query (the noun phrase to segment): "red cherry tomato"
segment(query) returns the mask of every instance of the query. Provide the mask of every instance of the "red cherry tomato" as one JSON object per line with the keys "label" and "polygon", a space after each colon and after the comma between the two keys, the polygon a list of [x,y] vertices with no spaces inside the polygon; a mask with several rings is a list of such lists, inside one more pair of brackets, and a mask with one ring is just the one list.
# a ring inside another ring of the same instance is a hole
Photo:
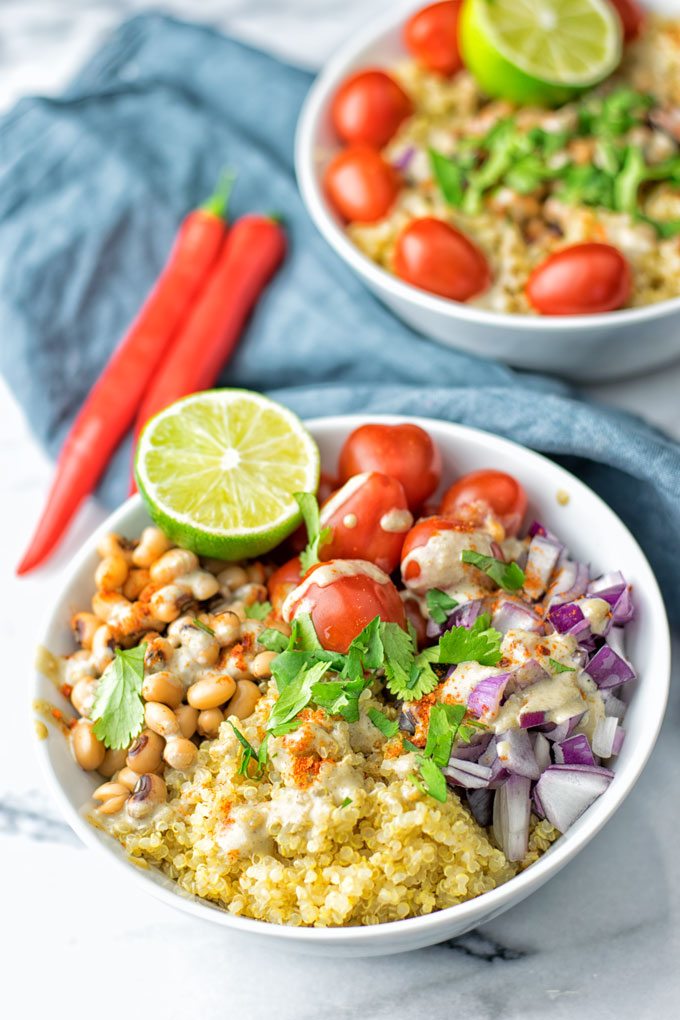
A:
{"label": "red cherry tomato", "polygon": [[269,599],[276,614],[281,615],[283,603],[290,592],[300,583],[302,575],[301,565],[299,555],[288,561],[276,570],[270,577],[267,584]]}
{"label": "red cherry tomato", "polygon": [[302,582],[289,598],[286,604],[285,620],[290,623],[298,612],[309,612],[320,643],[327,650],[346,653],[353,639],[378,615],[384,622],[393,622],[406,629],[404,607],[396,587],[386,575],[372,564],[356,560],[338,560],[317,564],[309,570]]}
{"label": "red cherry tomato", "polygon": [[620,251],[611,245],[599,243],[586,243],[565,248],[551,255],[532,272],[525,289],[530,304],[539,312],[546,315],[575,315],[607,312],[621,308],[629,299],[632,287],[632,275],[628,262]]}
{"label": "red cherry tomato", "polygon": [[436,490],[441,478],[441,456],[437,447],[427,432],[418,426],[411,424],[396,425],[368,424],[355,429],[349,436],[342,447],[339,460],[340,479],[344,482],[354,475],[367,471],[379,471],[401,482],[405,492],[409,508],[416,513],[425,501]]}
{"label": "red cherry tomato", "polygon": [[462,68],[462,64],[458,44],[458,21],[462,4],[460,0],[446,0],[428,6],[415,13],[406,23],[404,30],[404,42],[407,48],[420,64],[432,71],[438,72],[443,75],[452,75]]}
{"label": "red cherry tomato", "polygon": [[616,10],[620,18],[622,25],[624,42],[629,42],[638,37],[641,33],[644,24],[645,18],[644,12],[634,0],[610,0]]}
{"label": "red cherry tomato", "polygon": [[403,229],[396,242],[394,258],[394,268],[396,275],[416,287],[457,301],[465,301],[488,288],[491,278],[490,270],[485,256],[467,237],[450,225],[433,217],[425,217],[411,222]]}
{"label": "red cherry tomato", "polygon": [[449,531],[456,531],[460,530],[451,520],[441,516],[426,517],[417,522],[407,535],[403,545],[401,558],[402,566],[402,577],[405,582],[414,580],[422,574],[419,564],[414,561],[406,562],[409,555],[412,551],[427,544],[434,535]]}
{"label": "red cherry tomato", "polygon": [[412,113],[412,103],[408,96],[391,76],[379,70],[368,70],[354,74],[345,80],[334,96],[331,107],[331,118],[337,134],[346,143],[364,143],[381,149],[393,137],[401,123]]}
{"label": "red cherry tomato", "polygon": [[331,528],[331,539],[320,548],[320,558],[325,560],[338,559],[361,559],[375,564],[389,575],[399,563],[404,537],[414,521],[409,509],[403,487],[398,480],[377,472],[366,472],[352,477],[321,508],[320,518],[322,526]]}
{"label": "red cherry tomato", "polygon": [[512,476],[503,472],[489,469],[473,472],[458,479],[445,493],[440,506],[440,513],[446,517],[478,527],[484,524],[486,518],[490,512],[498,518],[509,536],[516,536],[520,528],[527,509],[527,496],[521,484]]}
{"label": "red cherry tomato", "polygon": [[340,215],[347,221],[373,222],[385,216],[395,201],[400,188],[400,180],[396,170],[385,161],[378,151],[368,146],[356,144],[349,147],[338,154],[327,167],[324,177],[324,187],[329,200]]}

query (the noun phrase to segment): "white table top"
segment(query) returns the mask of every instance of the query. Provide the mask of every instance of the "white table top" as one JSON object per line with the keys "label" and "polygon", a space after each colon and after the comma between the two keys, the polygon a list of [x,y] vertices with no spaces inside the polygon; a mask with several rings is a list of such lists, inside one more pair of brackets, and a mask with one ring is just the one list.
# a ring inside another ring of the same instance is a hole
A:
{"label": "white table top", "polygon": [[[0,380],[0,477],[3,483],[0,571],[4,581],[0,622],[8,712],[0,746],[0,856],[3,878],[0,900],[0,954],[6,964],[2,1000],[17,1008],[6,1015],[115,1018],[160,1008],[172,1018],[194,1012],[209,1020],[225,1014],[301,1020],[337,1017],[485,1020],[528,1020],[532,1017],[616,1020],[677,1013],[680,900],[676,838],[680,837],[680,821],[675,807],[680,776],[677,725],[680,695],[675,688],[660,741],[640,782],[609,826],[565,871],[527,901],[481,929],[452,943],[400,957],[361,961],[314,960],[274,953],[263,961],[249,943],[140,895],[83,846],[59,818],[31,753],[30,678],[36,631],[59,587],[65,564],[103,512],[89,503],[52,566],[20,583],[12,574],[43,501],[52,470],[5,385]],[[88,0],[4,0],[0,7],[0,110],[24,93],[57,91],[118,19],[143,7],[143,3]],[[311,67],[324,58],[338,40],[366,19],[368,0],[192,0],[176,0],[164,6],[176,14],[210,21]],[[648,377],[598,388],[594,396],[641,413],[680,440],[680,364]],[[371,0],[370,9],[386,9],[390,0]]]}

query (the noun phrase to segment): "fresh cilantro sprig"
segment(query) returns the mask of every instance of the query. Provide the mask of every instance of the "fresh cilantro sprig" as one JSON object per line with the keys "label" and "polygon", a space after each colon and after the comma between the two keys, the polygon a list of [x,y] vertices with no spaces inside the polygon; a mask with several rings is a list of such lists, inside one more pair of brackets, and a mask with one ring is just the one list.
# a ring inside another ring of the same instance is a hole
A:
{"label": "fresh cilantro sprig", "polygon": [[288,646],[288,637],[278,630],[274,628],[265,628],[257,638],[257,643],[267,650],[279,653],[285,651]]}
{"label": "fresh cilantro sprig", "polygon": [[331,536],[331,528],[321,528],[318,502],[315,495],[311,493],[295,493],[294,497],[301,511],[307,532],[308,541],[305,550],[299,555],[303,573],[319,561],[319,549]]}
{"label": "fresh cilantro sprig", "polygon": [[421,792],[428,794],[441,803],[445,803],[447,798],[447,786],[445,778],[441,770],[432,759],[419,755],[417,759],[420,775],[410,774],[408,778]]}
{"label": "fresh cilantro sprig", "polygon": [[290,681],[280,692],[279,696],[270,713],[266,729],[276,736],[282,735],[285,729],[311,701],[313,688],[329,670],[330,662],[318,661],[312,665],[304,666],[295,678]]}
{"label": "fresh cilantro sprig", "polygon": [[554,675],[555,674],[560,674],[566,672],[575,672],[575,668],[564,664],[552,658],[549,658],[549,664]]}
{"label": "fresh cilantro sprig", "polygon": [[490,556],[482,554],[466,548],[461,554],[462,562],[473,565],[484,572],[500,587],[507,591],[518,591],[525,583],[525,574],[516,562],[507,563]]}
{"label": "fresh cilantro sprig", "polygon": [[376,728],[388,739],[394,738],[399,731],[399,724],[397,720],[391,720],[382,712],[378,709],[374,708],[369,708],[368,713],[368,717]]}
{"label": "fresh cilantro sprig", "polygon": [[[238,770],[238,774],[254,779],[259,780],[263,775],[268,756],[268,735],[265,735],[258,752],[250,743],[245,736],[234,724],[230,718],[228,721],[232,728],[242,748],[241,757]],[[250,769],[250,765],[252,761],[257,763],[257,770],[251,774]]]}
{"label": "fresh cilantro sprig", "polygon": [[445,592],[439,589],[434,588],[427,591],[426,596],[426,603],[430,618],[437,624],[441,625],[445,623],[453,609],[457,608],[459,603]]}
{"label": "fresh cilantro sprig", "polygon": [[466,713],[466,706],[461,704],[434,703],[430,710],[426,743],[422,752],[416,755],[416,764],[419,770],[419,775],[409,777],[419,789],[442,802],[446,801],[447,788],[445,778],[441,770],[450,760],[454,741],[461,740],[468,743],[477,729],[484,728],[479,723],[463,723]]}
{"label": "fresh cilantro sprig", "polygon": [[342,810],[343,809],[347,807],[353,802],[351,797],[345,797],[344,799],[339,806]]}
{"label": "fresh cilantro sprig", "polygon": [[443,663],[456,664],[463,662],[474,661],[487,666],[496,666],[502,657],[501,646],[502,634],[490,626],[490,614],[481,614],[470,629],[461,626],[455,627],[443,634],[438,645],[439,661]]}
{"label": "fresh cilantro sprig", "polygon": [[144,661],[146,642],[130,649],[116,649],[113,659],[103,674],[97,687],[92,707],[93,734],[109,748],[116,749],[124,748],[141,732],[144,721],[144,709],[141,692],[144,675]]}
{"label": "fresh cilantro sprig", "polygon": [[245,614],[247,618],[262,621],[268,616],[272,609],[272,604],[268,601],[262,602],[254,602],[250,605],[245,607]]}

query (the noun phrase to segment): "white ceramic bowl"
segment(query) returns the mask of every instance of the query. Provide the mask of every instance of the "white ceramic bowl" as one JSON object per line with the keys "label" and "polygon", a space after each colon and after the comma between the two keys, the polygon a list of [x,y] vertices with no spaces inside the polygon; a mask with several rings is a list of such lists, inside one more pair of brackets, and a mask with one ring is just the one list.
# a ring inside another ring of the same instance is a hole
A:
{"label": "white ceramic bowl", "polygon": [[[388,67],[405,55],[400,32],[410,9],[417,9],[421,3],[398,6],[351,38],[328,63],[311,88],[300,115],[296,139],[296,171],[301,194],[314,223],[335,252],[357,273],[376,296],[417,332],[447,345],[478,355],[495,358],[521,368],[552,372],[587,382],[609,379],[646,371],[680,356],[680,298],[639,308],[598,315],[563,317],[544,317],[491,312],[435,296],[403,282],[365,256],[347,237],[342,223],[325,198],[321,184],[324,168],[340,147],[330,121],[330,103],[337,88],[348,74],[367,66]],[[656,0],[646,5],[680,18],[680,0]]]}
{"label": "white ceramic bowl", "polygon": [[[474,429],[423,418],[418,422],[431,433],[443,453],[445,480],[480,467],[501,468],[519,477],[528,492],[531,513],[557,533],[579,559],[590,561],[595,572],[619,568],[633,586],[637,616],[627,629],[627,652],[640,676],[625,692],[632,699],[625,723],[627,733],[622,752],[615,762],[615,778],[605,793],[538,862],[504,885],[473,900],[427,916],[368,927],[328,928],[290,928],[234,916],[187,894],[154,869],[143,870],[129,863],[120,845],[84,820],[84,810],[94,806],[89,797],[97,782],[75,764],[62,733],[51,729],[48,739],[38,744],[38,752],[53,790],[70,825],[87,845],[106,855],[112,866],[124,871],[132,884],[179,909],[281,948],[324,955],[361,956],[389,954],[433,944],[458,935],[498,915],[539,888],[580,851],[614,813],[635,783],[654,745],[665,708],[670,674],[670,649],[667,619],[657,583],[639,546],[617,516],[590,489],[565,470],[546,459],[511,442]],[[133,538],[149,521],[139,496],[130,499],[92,536],[74,562],[62,594],[39,641],[56,654],[73,650],[68,621],[75,610],[87,607],[92,594],[97,542],[102,533],[113,530]],[[320,447],[324,467],[333,471],[342,442],[353,428],[368,421],[400,421],[392,416],[348,416],[314,420],[308,424]],[[35,697],[55,701],[55,690],[51,682],[37,674]],[[570,494],[567,506],[559,505],[555,496],[560,489]],[[106,899],[105,887],[97,895]]]}

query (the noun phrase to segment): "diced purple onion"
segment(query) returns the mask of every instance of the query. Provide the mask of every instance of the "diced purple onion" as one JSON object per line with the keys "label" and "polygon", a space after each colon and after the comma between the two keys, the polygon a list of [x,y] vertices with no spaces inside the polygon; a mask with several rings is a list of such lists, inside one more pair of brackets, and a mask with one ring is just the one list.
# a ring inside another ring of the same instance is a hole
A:
{"label": "diced purple onion", "polygon": [[622,626],[634,618],[634,607],[629,588],[625,579],[620,570],[603,575],[590,583],[587,594],[606,600],[612,608],[611,622],[615,625]]}
{"label": "diced purple onion", "polygon": [[493,819],[493,828],[495,837],[509,861],[521,861],[527,853],[529,828],[531,809],[530,792],[531,784],[528,778],[517,775],[511,775],[503,786],[497,790],[494,798]]}
{"label": "diced purple onion", "polygon": [[592,657],[586,665],[585,670],[599,688],[604,690],[617,687],[636,678],[635,672],[626,660],[605,643]]}
{"label": "diced purple onion", "polygon": [[627,709],[626,703],[617,697],[609,690],[606,689],[601,691],[604,702],[605,715],[615,717],[619,723],[624,719]]}
{"label": "diced purple onion", "polygon": [[617,726],[612,748],[612,755],[619,755],[625,740],[625,730],[621,726]]}
{"label": "diced purple onion", "polygon": [[551,765],[551,744],[543,733],[535,733],[532,738],[534,755],[541,773]]}
{"label": "diced purple onion", "polygon": [[608,787],[614,775],[610,770],[597,766],[575,765],[552,765],[543,772],[535,787],[535,796],[549,822],[562,833],[566,832],[587,809]]}
{"label": "diced purple onion", "polygon": [[497,753],[504,769],[512,774],[523,776],[529,779],[538,779],[540,775],[540,769],[535,756],[529,734],[523,729],[511,729],[497,736],[496,741]]}
{"label": "diced purple onion", "polygon": [[589,742],[585,734],[578,734],[553,744],[555,760],[557,764],[574,765],[595,765],[595,761],[593,755]]}
{"label": "diced purple onion", "polygon": [[511,672],[511,677],[506,692],[506,696],[545,680],[550,679],[550,675],[540,664],[536,659],[529,659],[519,667]]}
{"label": "diced purple onion", "polygon": [[604,716],[597,723],[593,732],[593,740],[592,744],[594,753],[605,760],[611,757],[614,751],[618,727],[618,720],[613,716]]}
{"label": "diced purple onion", "polygon": [[580,607],[575,603],[564,603],[566,604],[553,605],[548,612],[548,620],[558,633],[573,633],[575,629],[584,622],[589,626],[587,621]]}
{"label": "diced purple onion", "polygon": [[492,769],[488,766],[481,765],[477,762],[468,761],[462,758],[452,757],[447,765],[442,770],[448,781],[452,781],[451,785],[459,785],[467,789],[487,788],[492,776]]}
{"label": "diced purple onion", "polygon": [[455,743],[452,752],[452,757],[459,758],[470,761],[478,761],[480,757],[486,750],[492,738],[492,733],[482,733],[470,743],[465,743],[459,742]]}
{"label": "diced purple onion", "polygon": [[551,724],[542,728],[549,740],[553,742],[561,742],[570,736],[583,717],[585,713],[581,713],[565,720],[557,724]]}
{"label": "diced purple onion", "polygon": [[532,793],[533,810],[541,819],[545,818],[545,812],[542,805],[538,791],[537,784],[535,784]]}
{"label": "diced purple onion", "polygon": [[504,635],[510,630],[519,629],[537,633],[544,633],[544,623],[541,617],[527,605],[518,600],[504,598],[497,610],[493,613],[492,622],[492,627]]}
{"label": "diced purple onion", "polygon": [[457,626],[462,626],[469,630],[483,611],[483,601],[480,599],[473,599],[455,608],[449,615],[446,621],[442,624],[438,624],[431,619],[428,620],[426,630],[427,636],[431,638],[439,637],[445,632]]}
{"label": "diced purple onion", "polygon": [[468,697],[467,708],[469,712],[479,718],[486,713],[493,715],[498,711],[506,686],[510,678],[511,673],[502,673],[497,675],[484,678],[475,686]]}
{"label": "diced purple onion", "polygon": [[416,725],[416,720],[412,713],[406,709],[401,710],[398,720],[399,729],[412,735],[415,733]]}
{"label": "diced purple onion", "polygon": [[542,711],[523,713],[519,716],[520,725],[524,730],[545,724],[546,713]]}
{"label": "diced purple onion", "polygon": [[402,172],[407,170],[416,152],[416,148],[413,146],[409,146],[393,160],[392,164],[394,168]]}
{"label": "diced purple onion", "polygon": [[494,792],[487,789],[475,789],[466,791],[466,797],[471,813],[479,825],[486,828],[492,824]]}
{"label": "diced purple onion", "polygon": [[491,768],[491,775],[488,786],[493,789],[497,788],[505,782],[509,775],[508,771],[504,767],[497,753],[497,738],[493,736],[486,749],[478,760],[480,764]]}
{"label": "diced purple onion", "polygon": [[555,579],[550,586],[549,593],[549,602],[551,606],[569,603],[585,594],[589,581],[589,571],[586,565],[575,561],[567,560],[560,566]]}
{"label": "diced purple onion", "polygon": [[536,534],[530,543],[525,571],[525,577],[524,590],[532,599],[537,600],[543,595],[547,588],[560,556],[564,548],[562,544],[551,540],[541,534]]}
{"label": "diced purple onion", "polygon": [[544,525],[535,519],[528,529],[528,534],[530,538],[534,538],[536,536],[546,538],[550,541],[565,548],[557,536],[553,533]]}

